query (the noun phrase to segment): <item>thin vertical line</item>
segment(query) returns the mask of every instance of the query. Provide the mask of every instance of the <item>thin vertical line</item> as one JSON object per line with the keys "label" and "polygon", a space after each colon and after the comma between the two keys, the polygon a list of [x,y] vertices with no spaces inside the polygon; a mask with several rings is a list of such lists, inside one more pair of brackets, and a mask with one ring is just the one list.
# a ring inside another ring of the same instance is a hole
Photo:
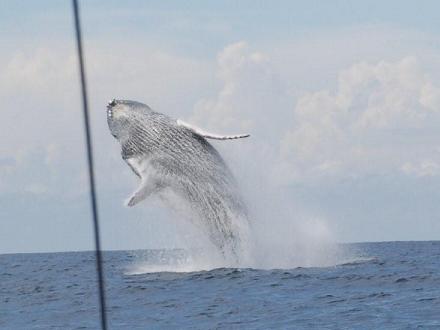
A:
{"label": "thin vertical line", "polygon": [[77,0],[72,0],[74,14],[76,37],[80,72],[83,108],[84,126],[86,138],[87,155],[90,187],[90,197],[92,209],[94,230],[95,250],[97,273],[98,277],[99,291],[100,305],[101,325],[103,330],[107,330],[104,282],[102,258],[100,243],[100,237],[98,213],[97,207],[95,185],[93,154],[92,144],[90,130],[89,116],[85,73],[82,44],[82,40],[80,22],[78,4]]}

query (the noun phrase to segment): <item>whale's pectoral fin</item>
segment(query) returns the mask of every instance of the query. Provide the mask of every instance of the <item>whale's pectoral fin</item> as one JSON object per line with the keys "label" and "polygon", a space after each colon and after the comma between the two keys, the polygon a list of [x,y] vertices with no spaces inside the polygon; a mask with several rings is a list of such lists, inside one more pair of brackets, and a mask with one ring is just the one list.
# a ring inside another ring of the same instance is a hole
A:
{"label": "whale's pectoral fin", "polygon": [[184,127],[188,128],[196,134],[208,139],[225,140],[236,139],[249,137],[251,135],[249,134],[226,135],[220,135],[207,132],[206,132],[199,128],[191,125],[181,120],[177,120],[177,124]]}
{"label": "whale's pectoral fin", "polygon": [[140,185],[136,191],[126,200],[126,206],[131,207],[137,204],[148,197],[155,192],[159,190],[159,186],[153,181],[155,180],[142,180]]}

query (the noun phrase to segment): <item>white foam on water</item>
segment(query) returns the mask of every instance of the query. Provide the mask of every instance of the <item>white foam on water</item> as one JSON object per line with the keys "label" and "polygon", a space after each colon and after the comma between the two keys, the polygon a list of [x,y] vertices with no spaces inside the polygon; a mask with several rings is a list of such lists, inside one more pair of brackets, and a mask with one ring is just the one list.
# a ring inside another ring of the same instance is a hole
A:
{"label": "white foam on water", "polygon": [[237,265],[236,259],[224,257],[211,242],[201,228],[194,225],[188,220],[176,215],[170,220],[179,223],[178,237],[180,237],[179,246],[185,253],[178,253],[168,250],[168,254],[159,258],[153,258],[147,254],[138,255],[134,264],[130,265],[127,274],[136,274],[162,272],[195,272],[227,267],[240,268],[269,269],[293,269],[299,267],[329,267],[360,260],[349,251],[346,245],[337,244],[328,222],[323,219],[298,215],[294,217],[281,217],[286,210],[273,211],[266,205],[262,205],[266,211],[250,219],[252,226],[246,242],[241,242],[240,261]]}
{"label": "white foam on water", "polygon": [[184,250],[184,254],[174,251],[166,251],[166,257],[163,257],[159,260],[151,256],[142,255],[138,256],[136,263],[129,266],[126,271],[126,275],[136,275],[148,273],[167,272],[185,273],[190,272],[206,271],[227,266],[223,260],[217,256],[213,259],[212,257],[215,253],[210,257],[200,251],[194,251]]}

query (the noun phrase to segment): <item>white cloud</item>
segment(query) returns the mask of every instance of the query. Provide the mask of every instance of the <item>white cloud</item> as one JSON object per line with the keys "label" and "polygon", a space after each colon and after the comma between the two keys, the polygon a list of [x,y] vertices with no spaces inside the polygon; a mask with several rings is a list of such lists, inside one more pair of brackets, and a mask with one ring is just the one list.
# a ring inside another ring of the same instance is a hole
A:
{"label": "white cloud", "polygon": [[440,167],[439,163],[436,162],[428,159],[424,159],[417,163],[409,162],[405,163],[401,166],[401,170],[406,174],[411,175],[418,177],[432,176],[436,176],[440,174]]}
{"label": "white cloud", "polygon": [[279,142],[292,119],[292,110],[294,102],[278,72],[273,68],[273,64],[266,53],[254,50],[245,42],[241,41],[227,46],[217,55],[217,76],[221,83],[218,93],[213,97],[201,99],[194,107],[193,115],[186,120],[211,131],[222,133],[251,133],[251,138],[227,143],[214,143],[231,163],[231,167],[246,181],[253,181],[257,176],[261,180],[271,180],[274,167],[274,161],[277,157]]}
{"label": "white cloud", "polygon": [[[281,143],[281,157],[285,174],[289,175],[289,170],[297,175],[294,179],[314,178],[328,175],[349,176],[360,176],[368,174],[390,174],[398,172],[402,168],[408,174],[419,172],[405,164],[411,161],[433,156],[435,162],[440,161],[440,154],[438,150],[438,140],[440,133],[432,127],[433,122],[440,122],[440,110],[437,106],[440,91],[420,68],[418,61],[413,56],[394,62],[382,61],[376,64],[358,63],[340,73],[337,87],[334,92],[325,90],[303,94],[297,102],[294,112],[295,116],[292,127],[285,135]],[[424,164],[420,168],[434,176],[433,166]]]}
{"label": "white cloud", "polygon": [[[117,45],[91,42],[86,49],[91,104],[99,164],[106,168],[101,172],[111,178],[116,163],[122,168],[115,143],[109,135],[103,115],[105,102],[112,97],[132,98],[148,103],[160,111],[179,117],[187,117],[194,103],[193,113],[188,120],[215,132],[224,133],[251,132],[251,142],[237,142],[239,148],[230,148],[240,157],[247,155],[259,165],[256,171],[268,172],[268,178],[289,182],[324,176],[353,176],[371,173],[387,173],[398,170],[409,175],[416,172],[403,170],[405,164],[419,164],[423,158],[439,163],[436,141],[437,135],[432,125],[437,119],[440,106],[440,89],[434,80],[427,76],[416,57],[408,57],[396,61],[360,62],[339,73],[339,80],[319,81],[324,67],[333,68],[356,58],[358,53],[347,55],[343,63],[336,61],[337,55],[320,62],[317,71],[312,66],[301,64],[308,59],[317,61],[316,50],[328,49],[328,44],[320,39],[298,41],[294,54],[282,47],[254,51],[245,41],[227,45],[217,56],[217,64],[204,60],[177,55],[169,52],[121,42]],[[80,176],[83,170],[82,119],[80,111],[79,93],[75,49],[68,47],[41,47],[30,51],[4,52],[1,56],[3,66],[0,81],[0,95],[3,101],[2,120],[0,124],[0,141],[0,152],[16,162],[15,171],[26,171],[36,164],[50,168],[50,176],[62,176],[60,169],[71,164],[70,175]],[[302,80],[328,86],[320,91],[300,93],[298,88],[292,91]],[[343,44],[355,37],[356,33],[346,33],[341,39],[329,38]],[[12,167],[2,166],[6,182]],[[11,128],[20,133],[10,138]],[[218,80],[213,79],[216,65]],[[383,44],[389,37],[379,40]],[[305,67],[309,67],[313,70],[308,73]],[[364,30],[366,36],[372,31]],[[214,94],[216,85],[220,89]]]}
{"label": "white cloud", "polygon": [[[46,46],[24,51],[5,51],[0,56],[2,74],[0,78],[0,96],[2,103],[0,126],[0,154],[13,162],[14,166],[8,165],[0,166],[1,193],[20,192],[62,192],[66,196],[70,193],[83,191],[83,174],[85,166],[82,119],[77,61],[74,49],[57,45]],[[189,105],[197,97],[195,92],[202,85],[208,88],[207,78],[211,73],[208,65],[204,62],[140,46],[130,50],[121,43],[111,52],[102,51],[94,44],[86,50],[86,67],[88,75],[89,97],[95,147],[99,164],[103,165],[103,171],[98,172],[103,176],[113,178],[109,171],[114,171],[115,163],[123,166],[114,140],[108,132],[105,118],[105,105],[108,99],[115,97],[136,99],[159,107],[158,111],[169,112],[179,112],[192,110]],[[33,175],[38,177],[39,182],[45,183],[46,189],[35,189]],[[115,184],[114,180],[105,180],[104,184]],[[122,180],[115,177],[116,182]],[[114,154],[107,151],[115,150]]]}
{"label": "white cloud", "polygon": [[286,98],[284,87],[278,75],[273,69],[270,62],[264,53],[252,51],[245,42],[238,42],[227,46],[220,52],[217,58],[218,70],[218,76],[222,83],[222,87],[215,99],[202,99],[196,104],[192,120],[214,129],[222,129],[230,132],[234,130],[248,131],[252,133],[257,132],[259,134],[276,135],[276,127],[280,122],[277,117]]}
{"label": "white cloud", "polygon": [[[235,153],[240,157],[247,155],[252,161],[256,172],[266,173],[265,178],[282,183],[316,181],[324,178],[355,177],[373,174],[397,174],[416,175],[416,170],[404,170],[404,164],[430,159],[435,163],[440,161],[438,149],[439,131],[433,126],[435,122],[440,122],[439,110],[440,90],[424,70],[416,57],[408,56],[395,61],[360,62],[340,71],[337,81],[329,82],[327,89],[313,92],[304,92],[295,100],[286,86],[290,85],[275,68],[269,56],[263,52],[253,51],[244,41],[227,46],[218,56],[218,76],[223,84],[216,97],[199,101],[195,107],[193,117],[189,120],[210,129],[230,133],[238,131],[248,131],[252,134],[251,141],[243,142]],[[436,175],[431,166],[423,166],[425,172],[430,168],[430,175]],[[248,166],[243,172],[249,172]]]}
{"label": "white cloud", "polygon": [[47,192],[48,187],[42,184],[36,183],[29,183],[31,184],[26,184],[24,187],[24,191],[35,195],[42,194]]}
{"label": "white cloud", "polygon": [[428,109],[435,111],[440,111],[440,88],[438,87],[433,86],[433,84],[429,82],[427,82],[423,87],[421,91],[420,99],[420,103]]}

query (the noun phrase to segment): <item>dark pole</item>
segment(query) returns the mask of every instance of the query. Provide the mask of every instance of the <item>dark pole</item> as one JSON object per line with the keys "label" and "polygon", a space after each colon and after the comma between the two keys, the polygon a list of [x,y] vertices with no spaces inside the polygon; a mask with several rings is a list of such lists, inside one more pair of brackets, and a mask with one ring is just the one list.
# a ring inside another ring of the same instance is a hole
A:
{"label": "dark pole", "polygon": [[103,330],[107,329],[104,282],[102,258],[100,243],[100,236],[98,215],[95,186],[93,155],[89,118],[85,72],[83,56],[81,31],[79,13],[78,4],[77,0],[72,0],[73,7],[78,55],[81,83],[83,109],[84,123],[86,141],[88,165],[90,189],[90,196],[92,209],[94,230],[96,264],[98,277],[99,291],[100,305],[101,325]]}

